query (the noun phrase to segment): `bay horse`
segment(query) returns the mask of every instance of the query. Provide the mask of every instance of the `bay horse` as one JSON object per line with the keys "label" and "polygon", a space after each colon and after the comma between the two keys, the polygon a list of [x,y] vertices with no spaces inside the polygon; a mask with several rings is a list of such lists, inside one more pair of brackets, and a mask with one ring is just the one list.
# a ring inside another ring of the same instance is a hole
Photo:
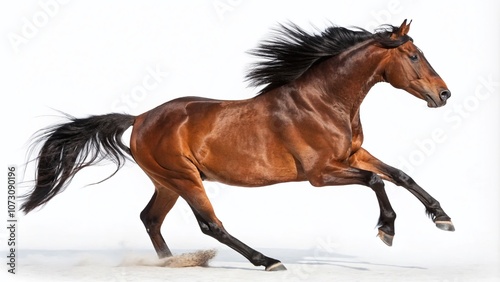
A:
{"label": "bay horse", "polygon": [[[252,86],[262,86],[262,90],[252,99],[228,101],[189,97],[175,99],[137,116],[115,113],[84,118],[71,118],[68,122],[43,130],[34,143],[43,143],[36,159],[37,165],[35,188],[27,194],[21,209],[27,213],[44,204],[64,190],[76,173],[86,167],[106,159],[114,162],[119,170],[126,159],[131,157],[151,179],[155,188],[154,194],[140,216],[159,258],[173,256],[159,231],[165,217],[180,196],[188,203],[203,233],[214,238],[238,252],[256,266],[264,266],[267,271],[287,269],[279,260],[268,257],[244,244],[228,232],[216,215],[203,186],[203,181],[217,181],[235,186],[254,187],[293,181],[307,181],[314,187],[354,184],[369,186],[375,193],[380,209],[378,235],[385,244],[392,245],[396,215],[385,192],[383,179],[409,190],[421,202],[437,227],[447,231],[454,231],[453,224],[438,202],[425,191],[407,174],[380,161],[362,147],[363,135],[359,112],[361,103],[373,85],[379,82],[386,82],[427,102],[428,107],[444,106],[451,94],[446,85],[408,35],[410,24],[405,20],[399,27],[386,24],[373,33],[362,29],[332,26],[319,33],[307,32],[294,24],[280,25],[273,38],[264,41],[250,53],[261,58],[246,75]],[[132,126],[129,149],[121,140],[123,132]]]}

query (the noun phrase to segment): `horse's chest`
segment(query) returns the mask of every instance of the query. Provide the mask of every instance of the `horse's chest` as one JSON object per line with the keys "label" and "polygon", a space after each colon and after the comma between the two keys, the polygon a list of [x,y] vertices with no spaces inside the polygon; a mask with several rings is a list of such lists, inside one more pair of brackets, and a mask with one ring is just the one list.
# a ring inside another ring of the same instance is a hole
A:
{"label": "horse's chest", "polygon": [[333,157],[339,161],[347,161],[351,155],[358,151],[361,147],[363,140],[363,135],[360,127],[357,126],[353,127],[348,127],[348,130],[340,131],[337,133],[333,133],[330,138],[333,141],[331,145],[332,147],[332,153]]}

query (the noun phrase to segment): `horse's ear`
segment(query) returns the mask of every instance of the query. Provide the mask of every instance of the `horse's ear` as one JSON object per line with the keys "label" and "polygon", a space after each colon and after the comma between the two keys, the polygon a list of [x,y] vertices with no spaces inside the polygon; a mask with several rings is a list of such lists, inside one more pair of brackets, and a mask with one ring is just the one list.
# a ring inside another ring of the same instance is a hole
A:
{"label": "horse's ear", "polygon": [[410,19],[410,21],[407,25],[407,20],[405,19],[401,25],[397,30],[395,30],[391,36],[392,39],[398,38],[404,36],[408,34],[410,27],[412,21]]}

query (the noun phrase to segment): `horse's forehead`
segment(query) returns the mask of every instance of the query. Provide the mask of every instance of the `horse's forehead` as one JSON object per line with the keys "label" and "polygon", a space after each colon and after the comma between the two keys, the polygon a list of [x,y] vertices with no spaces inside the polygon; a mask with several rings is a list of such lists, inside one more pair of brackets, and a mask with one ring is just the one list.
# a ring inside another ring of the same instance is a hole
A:
{"label": "horse's forehead", "polygon": [[397,49],[398,49],[411,52],[415,51],[419,51],[420,53],[420,50],[412,41],[408,41],[398,47]]}

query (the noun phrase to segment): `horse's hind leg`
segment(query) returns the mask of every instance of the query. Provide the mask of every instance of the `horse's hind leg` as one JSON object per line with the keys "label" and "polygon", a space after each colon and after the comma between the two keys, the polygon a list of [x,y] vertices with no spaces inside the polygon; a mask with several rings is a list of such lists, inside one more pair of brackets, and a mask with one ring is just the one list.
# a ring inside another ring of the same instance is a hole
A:
{"label": "horse's hind leg", "polygon": [[196,218],[203,233],[216,239],[241,254],[256,266],[264,266],[267,271],[286,270],[280,261],[270,258],[251,248],[234,237],[226,231],[221,222],[215,215],[211,202],[207,196],[198,172],[195,167],[192,172],[186,170],[183,179],[173,179],[165,178],[161,180],[161,184],[175,190],[190,206]]}
{"label": "horse's hind leg", "polygon": [[198,190],[193,198],[196,199],[186,199],[191,207],[200,227],[202,232],[216,239],[222,243],[230,247],[241,254],[256,266],[264,266],[266,271],[271,271],[286,270],[283,264],[278,260],[265,256],[261,253],[251,248],[228,233],[223,226],[221,221],[216,216],[204,190]]}
{"label": "horse's hind leg", "polygon": [[162,258],[172,256],[172,254],[161,234],[161,225],[167,213],[169,212],[176,202],[179,196],[178,194],[160,185],[155,185],[155,192],[145,209],[141,212],[140,217],[143,223],[144,224],[159,258]]}
{"label": "horse's hind leg", "polygon": [[255,266],[264,266],[266,271],[275,271],[286,270],[285,266],[278,260],[268,257],[253,249],[237,239],[227,232],[220,221],[215,216],[212,212],[205,212],[207,211],[199,212],[195,207],[191,207],[196,218],[203,233],[216,239],[220,242],[230,247],[245,257]]}

